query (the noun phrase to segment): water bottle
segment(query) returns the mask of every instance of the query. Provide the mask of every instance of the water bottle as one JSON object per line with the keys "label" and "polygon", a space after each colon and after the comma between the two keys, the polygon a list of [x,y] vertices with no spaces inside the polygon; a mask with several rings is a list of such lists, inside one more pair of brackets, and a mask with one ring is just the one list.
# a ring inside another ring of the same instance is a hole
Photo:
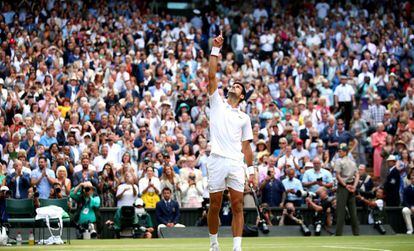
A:
{"label": "water bottle", "polygon": [[20,232],[18,232],[17,235],[16,240],[16,244],[17,246],[21,246],[22,244],[22,237]]}
{"label": "water bottle", "polygon": [[28,244],[30,245],[34,245],[35,243],[34,236],[32,231],[30,231],[29,235]]}

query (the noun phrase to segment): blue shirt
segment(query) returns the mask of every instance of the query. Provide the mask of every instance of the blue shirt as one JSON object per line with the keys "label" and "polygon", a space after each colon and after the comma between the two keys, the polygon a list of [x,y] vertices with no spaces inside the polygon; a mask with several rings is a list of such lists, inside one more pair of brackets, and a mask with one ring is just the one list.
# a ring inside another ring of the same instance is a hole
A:
{"label": "blue shirt", "polygon": [[267,183],[262,191],[262,201],[263,203],[267,203],[270,207],[279,207],[279,206],[282,201],[283,192],[285,192],[285,189],[283,185],[280,181],[276,179],[272,179]]}
{"label": "blue shirt", "polygon": [[45,146],[47,148],[48,148],[54,143],[58,143],[56,138],[54,137],[49,137],[46,135],[45,135],[41,137],[38,143],[39,144]]}
{"label": "blue shirt", "polygon": [[[46,177],[43,177],[39,183],[37,185],[37,191],[38,191],[40,195],[39,197],[43,199],[45,199],[49,198],[51,187],[52,189],[52,183],[51,185]],[[38,180],[42,175],[42,170],[41,172],[40,168],[35,168],[31,173],[31,178],[33,178],[36,180]],[[56,179],[54,171],[46,168],[46,174],[51,177]]]}
{"label": "blue shirt", "polygon": [[[314,170],[313,168],[306,171],[303,176],[302,182],[313,182],[317,180],[318,178],[322,178],[323,183],[331,183],[333,182],[333,178],[331,173],[325,169],[321,168],[319,172],[315,172],[315,168]],[[314,193],[319,189],[320,185],[316,184],[309,187],[308,186],[309,191],[314,192]]]}
{"label": "blue shirt", "polygon": [[[284,187],[286,191],[292,189],[293,189],[295,193],[299,190],[303,190],[303,188],[302,184],[300,180],[296,178],[293,178],[291,181],[287,176],[282,182]],[[287,193],[287,199],[288,201],[292,201],[301,200],[301,198],[291,193]]]}

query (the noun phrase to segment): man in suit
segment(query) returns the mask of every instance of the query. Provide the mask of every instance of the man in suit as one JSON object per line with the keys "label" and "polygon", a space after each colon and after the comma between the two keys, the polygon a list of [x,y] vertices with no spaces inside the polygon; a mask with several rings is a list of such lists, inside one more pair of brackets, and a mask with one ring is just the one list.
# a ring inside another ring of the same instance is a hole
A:
{"label": "man in suit", "polygon": [[386,206],[399,206],[400,204],[400,197],[399,193],[400,185],[400,175],[398,170],[396,167],[396,158],[394,155],[390,155],[387,159],[386,161],[389,168],[388,175],[387,174],[386,180],[384,184],[384,188],[386,196],[385,202]]}
{"label": "man in suit", "polygon": [[22,162],[19,160],[15,160],[13,166],[14,170],[16,171],[6,176],[6,181],[7,187],[9,187],[12,193],[12,197],[16,199],[26,199],[28,196],[28,189],[30,188],[31,184],[30,176],[28,173],[22,172]]}
{"label": "man in suit", "polygon": [[186,227],[183,225],[178,223],[180,215],[178,202],[171,199],[172,190],[168,187],[164,187],[162,191],[162,200],[157,203],[156,206],[156,217],[158,224],[159,222],[158,229],[158,233],[159,233],[161,227]]}
{"label": "man in suit", "polygon": [[90,181],[95,188],[98,188],[98,177],[96,172],[91,170],[90,171],[89,165],[90,167],[90,161],[88,157],[84,156],[83,156],[81,161],[82,169],[81,171],[75,172],[74,176],[73,177],[73,186],[76,186],[81,183],[85,182]]}
{"label": "man in suit", "polygon": [[62,128],[57,134],[56,139],[57,137],[57,141],[60,146],[65,145],[63,144],[67,143],[67,138],[69,134],[70,122],[70,120],[69,119],[65,119],[63,123]]}
{"label": "man in suit", "polygon": [[407,186],[404,190],[403,195],[403,204],[404,208],[402,210],[403,218],[405,222],[407,229],[407,234],[411,234],[413,233],[413,229],[412,220],[411,218],[414,213],[414,172],[412,172],[410,178],[411,184]]}

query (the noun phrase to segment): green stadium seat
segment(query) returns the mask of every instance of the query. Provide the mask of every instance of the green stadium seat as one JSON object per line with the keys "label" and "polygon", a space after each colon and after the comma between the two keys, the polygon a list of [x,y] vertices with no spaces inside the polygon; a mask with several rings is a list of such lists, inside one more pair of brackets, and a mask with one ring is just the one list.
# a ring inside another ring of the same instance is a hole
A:
{"label": "green stadium seat", "polygon": [[22,227],[28,226],[32,228],[33,234],[35,234],[35,217],[34,219],[35,214],[35,210],[34,203],[32,199],[6,199],[6,212],[8,215],[8,223],[13,227],[17,226]]}

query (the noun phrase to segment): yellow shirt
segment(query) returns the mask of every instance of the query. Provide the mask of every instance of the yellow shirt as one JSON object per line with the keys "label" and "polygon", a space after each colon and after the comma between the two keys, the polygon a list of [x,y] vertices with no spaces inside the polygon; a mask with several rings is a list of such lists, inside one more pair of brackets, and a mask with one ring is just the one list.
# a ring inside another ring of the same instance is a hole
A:
{"label": "yellow shirt", "polygon": [[62,117],[65,118],[67,113],[71,110],[71,107],[69,106],[58,106],[58,110],[60,111]]}
{"label": "yellow shirt", "polygon": [[155,193],[151,193],[147,192],[143,194],[142,195],[141,197],[145,204],[145,208],[155,208],[157,203],[158,202],[160,201],[160,197]]}

